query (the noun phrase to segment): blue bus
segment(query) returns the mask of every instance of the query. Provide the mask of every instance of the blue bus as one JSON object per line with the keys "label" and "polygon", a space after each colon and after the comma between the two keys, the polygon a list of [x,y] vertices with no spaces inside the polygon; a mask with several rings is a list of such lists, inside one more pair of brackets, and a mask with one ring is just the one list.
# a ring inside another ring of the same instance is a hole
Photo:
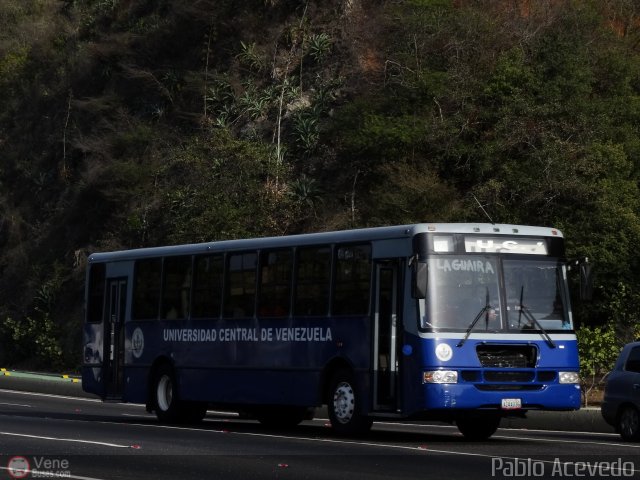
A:
{"label": "blue bus", "polygon": [[420,224],[128,250],[90,255],[87,267],[82,376],[83,389],[107,401],[141,403],[162,422],[200,421],[210,407],[242,412],[266,424],[291,426],[311,417],[315,408],[326,404],[333,429],[342,435],[368,431],[374,419],[423,419],[453,422],[468,439],[486,439],[496,431],[503,416],[522,416],[529,410],[576,410],[580,405],[578,350],[570,305],[563,235],[558,229],[517,225],[424,223]]}

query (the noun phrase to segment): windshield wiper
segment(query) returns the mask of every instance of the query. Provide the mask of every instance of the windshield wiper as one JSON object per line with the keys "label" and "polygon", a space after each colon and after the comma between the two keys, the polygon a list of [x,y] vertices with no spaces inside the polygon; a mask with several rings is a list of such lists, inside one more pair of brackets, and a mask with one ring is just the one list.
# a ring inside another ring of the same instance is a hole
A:
{"label": "windshield wiper", "polygon": [[[489,290],[487,287],[485,306],[483,306],[476,316],[467,329],[465,334],[463,338],[458,342],[457,347],[462,347],[470,335],[473,329],[482,316],[484,314],[488,313],[492,308],[490,304],[489,297]],[[488,328],[488,314],[486,317],[487,326]]]}
{"label": "windshield wiper", "polygon": [[530,309],[523,304],[523,296],[524,286],[522,286],[521,289],[518,326],[520,326],[521,317],[523,313],[525,317],[529,322],[537,327],[540,334],[549,346],[551,348],[556,348],[555,344],[549,335],[535,317],[530,310]]}

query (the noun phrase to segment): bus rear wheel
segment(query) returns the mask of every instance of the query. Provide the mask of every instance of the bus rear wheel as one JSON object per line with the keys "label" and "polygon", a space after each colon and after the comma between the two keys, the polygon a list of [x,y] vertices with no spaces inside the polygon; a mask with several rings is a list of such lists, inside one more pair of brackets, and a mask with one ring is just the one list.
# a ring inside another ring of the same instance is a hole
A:
{"label": "bus rear wheel", "polygon": [[360,400],[354,377],[350,371],[346,370],[339,370],[332,378],[330,385],[328,403],[328,411],[330,420],[332,427],[337,433],[345,435],[351,435],[364,433],[371,429],[372,423],[372,419],[363,415],[361,411]]}
{"label": "bus rear wheel", "polygon": [[494,434],[499,426],[501,419],[500,415],[471,415],[456,419],[456,423],[459,430],[467,440],[478,441],[486,440]]}
{"label": "bus rear wheel", "polygon": [[175,374],[172,368],[167,365],[160,365],[153,376],[152,391],[154,406],[154,410],[159,421],[163,423],[177,423],[180,419],[180,408],[177,393]]}
{"label": "bus rear wheel", "polygon": [[155,412],[158,419],[161,423],[195,423],[201,421],[206,414],[207,407],[206,403],[181,401],[178,396],[176,378],[173,368],[167,364],[163,364],[155,371],[152,384],[153,388],[152,392]]}

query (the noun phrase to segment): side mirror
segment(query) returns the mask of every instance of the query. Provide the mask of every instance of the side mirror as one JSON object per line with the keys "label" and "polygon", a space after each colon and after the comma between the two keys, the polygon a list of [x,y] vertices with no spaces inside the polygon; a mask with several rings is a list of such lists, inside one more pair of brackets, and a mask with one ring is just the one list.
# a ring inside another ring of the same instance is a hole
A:
{"label": "side mirror", "polygon": [[587,301],[592,300],[593,290],[593,276],[592,265],[589,263],[587,257],[579,263],[580,279],[580,299]]}
{"label": "side mirror", "polygon": [[427,291],[428,277],[428,271],[427,262],[415,261],[413,265],[412,294],[413,298],[420,299],[426,298]]}

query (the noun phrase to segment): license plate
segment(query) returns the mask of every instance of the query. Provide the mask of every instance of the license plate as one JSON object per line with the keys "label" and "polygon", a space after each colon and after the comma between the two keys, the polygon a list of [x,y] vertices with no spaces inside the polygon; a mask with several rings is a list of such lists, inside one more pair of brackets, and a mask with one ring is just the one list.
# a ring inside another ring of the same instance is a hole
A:
{"label": "license plate", "polygon": [[509,410],[517,409],[521,409],[522,408],[521,399],[517,398],[513,399],[502,399],[502,409]]}

